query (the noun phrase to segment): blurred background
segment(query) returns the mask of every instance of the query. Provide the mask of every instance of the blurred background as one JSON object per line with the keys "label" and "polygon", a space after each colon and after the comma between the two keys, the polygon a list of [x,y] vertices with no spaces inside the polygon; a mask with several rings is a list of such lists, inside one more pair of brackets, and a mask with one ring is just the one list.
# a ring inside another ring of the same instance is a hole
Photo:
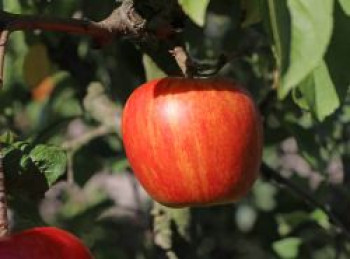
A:
{"label": "blurred background", "polygon": [[[235,258],[240,259],[287,258],[350,258],[350,240],[331,223],[327,214],[287,188],[266,177],[260,177],[247,197],[235,204],[205,208],[169,210],[153,203],[134,178],[123,149],[120,133],[120,116],[124,103],[132,91],[147,80],[162,76],[176,69],[171,55],[161,55],[162,44],[150,46],[146,55],[137,43],[118,39],[98,50],[90,38],[49,32],[13,32],[7,49],[4,88],[0,95],[0,123],[2,131],[1,142],[9,144],[5,159],[5,169],[7,174],[12,224],[14,231],[47,224],[67,229],[82,239],[96,257],[101,259],[126,258]],[[311,110],[298,87],[282,101],[275,96],[279,81],[271,31],[265,18],[263,1],[180,0],[189,17],[184,33],[187,48],[196,61],[215,65],[222,55],[233,57],[220,71],[220,75],[236,79],[247,87],[260,107],[264,118],[265,136],[264,163],[297,185],[332,211],[343,223],[345,229],[350,227],[350,206],[348,170],[349,162],[350,107],[346,92],[342,96],[342,104],[320,121]],[[107,16],[119,4],[111,0],[50,1],[46,0],[12,0],[3,2],[4,9],[13,13],[38,14],[63,17],[88,18],[97,21]],[[42,168],[36,163],[49,150],[54,166]],[[52,173],[54,183],[49,190],[47,184],[38,180],[41,171]],[[340,19],[349,20],[341,10],[339,5],[334,5]],[[63,170],[66,174],[62,176],[54,174]]]}

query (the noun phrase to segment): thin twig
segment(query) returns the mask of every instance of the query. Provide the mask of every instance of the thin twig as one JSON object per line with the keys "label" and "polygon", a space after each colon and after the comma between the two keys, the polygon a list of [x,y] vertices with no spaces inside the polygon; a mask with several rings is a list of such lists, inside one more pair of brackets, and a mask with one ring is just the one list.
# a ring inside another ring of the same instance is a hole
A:
{"label": "thin twig", "polygon": [[62,144],[62,148],[67,151],[67,183],[72,185],[75,183],[74,176],[74,156],[77,151],[85,145],[87,144],[94,139],[104,136],[111,133],[115,132],[115,129],[107,125],[102,125],[89,131],[78,138],[76,139],[67,141]]}
{"label": "thin twig", "polygon": [[100,126],[89,131],[79,137],[79,138],[67,141],[62,144],[62,148],[68,151],[73,151],[73,152],[79,149],[83,146],[87,144],[94,139],[110,134],[115,132],[115,129],[109,126],[105,125],[100,125]]}
{"label": "thin twig", "polygon": [[288,189],[303,199],[307,203],[311,206],[319,209],[323,211],[328,217],[331,223],[342,233],[350,240],[350,231],[341,220],[338,215],[334,213],[328,205],[325,205],[320,202],[311,194],[301,188],[296,184],[292,181],[283,177],[277,172],[267,165],[268,164],[263,163],[261,167],[261,171],[268,180],[272,180],[278,184]]}
{"label": "thin twig", "polygon": [[68,152],[67,153],[67,183],[71,185],[73,185],[75,184],[74,175],[74,152],[72,151]]}

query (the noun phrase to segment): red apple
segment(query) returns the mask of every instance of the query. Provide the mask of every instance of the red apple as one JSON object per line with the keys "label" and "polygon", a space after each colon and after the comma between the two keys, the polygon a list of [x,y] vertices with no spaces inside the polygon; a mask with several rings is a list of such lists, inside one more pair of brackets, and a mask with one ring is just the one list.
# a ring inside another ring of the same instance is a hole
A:
{"label": "red apple", "polygon": [[67,232],[53,227],[38,227],[18,233],[6,238],[0,240],[0,258],[3,259],[91,259],[93,258],[89,251],[78,238]]}
{"label": "red apple", "polygon": [[127,157],[136,176],[146,190],[156,201],[170,207],[199,206],[225,203],[235,201],[245,195],[251,187],[257,177],[261,160],[262,150],[262,129],[261,120],[257,109],[250,95],[242,87],[235,83],[224,79],[201,79],[165,78],[148,82],[137,89],[133,92],[127,102],[123,112],[122,127],[123,140]]}

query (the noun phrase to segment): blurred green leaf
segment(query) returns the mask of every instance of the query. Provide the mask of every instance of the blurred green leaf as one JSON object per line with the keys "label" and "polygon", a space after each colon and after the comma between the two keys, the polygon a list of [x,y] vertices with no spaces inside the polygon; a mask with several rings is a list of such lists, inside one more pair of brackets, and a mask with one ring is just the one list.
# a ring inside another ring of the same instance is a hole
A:
{"label": "blurred green leaf", "polygon": [[321,62],[326,51],[331,38],[333,25],[333,12],[334,0],[326,0],[320,5],[318,0],[303,1],[299,0],[288,0],[288,6],[291,16],[291,30],[290,61],[289,66],[285,74],[282,74],[282,84],[279,90],[279,96],[283,98],[287,95],[290,90],[295,87]]}
{"label": "blurred green leaf", "polygon": [[3,2],[2,0],[3,10],[4,10],[8,12],[19,13],[21,13],[22,8],[21,7],[21,3],[17,0],[10,0],[12,1],[7,1]]}
{"label": "blurred green leaf", "polygon": [[246,205],[242,205],[238,207],[236,211],[235,217],[238,228],[243,232],[247,232],[251,231],[254,226],[255,223],[257,218],[257,212],[250,206]]}
{"label": "blurred green leaf", "polygon": [[266,211],[270,211],[274,209],[276,205],[275,196],[277,192],[276,187],[269,183],[258,180],[254,186],[253,193],[256,206],[261,210]]}
{"label": "blurred green leaf", "polygon": [[303,211],[294,211],[290,213],[279,214],[275,217],[278,223],[278,230],[280,235],[284,236],[290,234],[290,232],[294,230],[298,225],[310,220],[310,218],[309,214]]}
{"label": "blurred green leaf", "polygon": [[273,244],[273,248],[274,250],[281,258],[286,259],[292,259],[297,258],[299,252],[299,248],[302,242],[301,238],[291,237],[290,238],[286,238],[275,242]]}
{"label": "blurred green leaf", "polygon": [[184,10],[189,16],[197,25],[202,26],[204,25],[206,11],[209,4],[210,0],[195,0],[197,1],[189,0],[179,0],[179,2],[183,8]]}
{"label": "blurred green leaf", "polygon": [[330,224],[329,218],[327,214],[325,214],[322,210],[318,209],[311,213],[311,218],[317,222],[320,226],[327,230],[329,229],[331,225]]}
{"label": "blurred green leaf", "polygon": [[345,253],[343,254],[340,250],[336,251],[336,247],[335,247],[331,245],[326,245],[328,246],[323,246],[323,247],[313,252],[311,258],[324,259],[331,259],[335,258],[342,259],[347,259],[348,257],[349,256]]}
{"label": "blurred green leaf", "polygon": [[145,70],[146,76],[147,81],[154,79],[162,78],[166,76],[166,75],[157,65],[152,59],[151,57],[146,54],[144,54],[143,57],[143,62]]}
{"label": "blurred green leaf", "polygon": [[339,0],[339,2],[341,5],[344,11],[347,15],[350,15],[350,1],[346,0]]}
{"label": "blurred green leaf", "polygon": [[9,145],[14,143],[17,136],[16,135],[13,131],[8,130],[6,131],[1,135],[0,136],[0,142],[6,144],[8,144]]}
{"label": "blurred green leaf", "polygon": [[332,81],[327,67],[324,61],[323,61],[300,83],[299,87],[311,111],[316,117],[319,121],[323,121],[326,117],[333,113],[340,105],[340,100],[338,96],[334,85]]}
{"label": "blurred green leaf", "polygon": [[247,27],[254,24],[258,23],[261,19],[259,4],[259,0],[241,0],[241,4],[243,9],[245,10],[246,14],[245,18],[242,24],[243,27]]}
{"label": "blurred green leaf", "polygon": [[37,145],[29,154],[29,156],[34,163],[45,176],[47,180],[49,187],[60,177],[64,174],[66,169],[67,159],[65,152],[61,149],[57,147],[44,145]]}

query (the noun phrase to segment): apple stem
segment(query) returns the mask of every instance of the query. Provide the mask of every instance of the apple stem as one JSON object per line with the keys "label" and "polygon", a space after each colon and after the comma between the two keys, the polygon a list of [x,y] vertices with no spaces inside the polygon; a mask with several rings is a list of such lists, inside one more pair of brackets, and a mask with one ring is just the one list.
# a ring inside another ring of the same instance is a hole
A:
{"label": "apple stem", "polygon": [[184,76],[184,77],[188,78],[192,78],[194,75],[196,71],[196,67],[192,60],[187,52],[184,47],[180,46],[176,46],[171,50],[169,51],[174,57],[176,61]]}

